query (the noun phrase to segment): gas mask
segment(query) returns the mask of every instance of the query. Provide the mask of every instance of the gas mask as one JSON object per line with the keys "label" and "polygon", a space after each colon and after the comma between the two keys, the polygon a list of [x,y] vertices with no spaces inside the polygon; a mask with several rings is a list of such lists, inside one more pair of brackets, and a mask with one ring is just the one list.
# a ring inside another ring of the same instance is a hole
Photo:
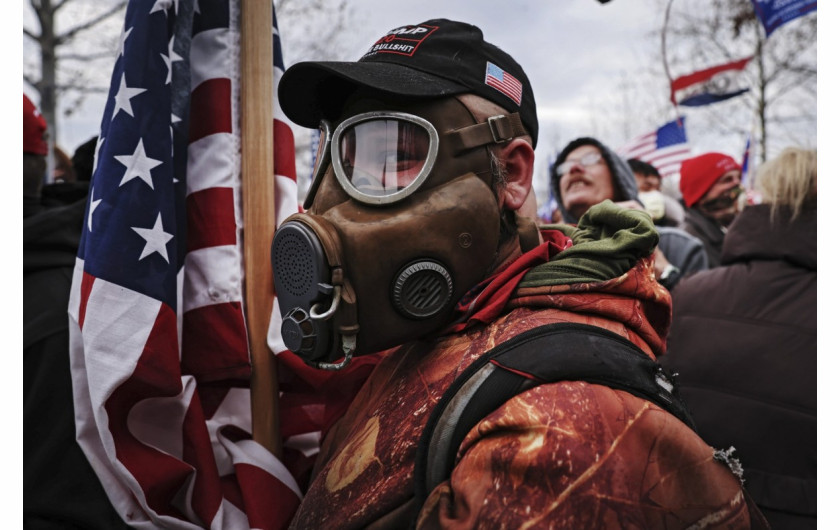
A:
{"label": "gas mask", "polygon": [[281,333],[286,347],[309,364],[331,370],[343,368],[354,355],[370,354],[429,334],[448,324],[457,301],[472,287],[485,278],[495,260],[500,240],[501,208],[491,185],[490,146],[527,134],[517,114],[496,116],[480,124],[456,97],[432,101],[384,106],[381,101],[360,99],[347,105],[335,126],[322,120],[320,145],[312,184],[305,202],[306,213],[292,215],[276,230],[271,249],[275,289],[282,318]]}

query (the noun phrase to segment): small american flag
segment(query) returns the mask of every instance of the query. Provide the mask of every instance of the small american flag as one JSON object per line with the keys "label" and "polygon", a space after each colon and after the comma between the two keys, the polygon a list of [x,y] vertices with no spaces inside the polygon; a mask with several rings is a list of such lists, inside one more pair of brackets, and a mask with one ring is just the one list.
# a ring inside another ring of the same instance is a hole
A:
{"label": "small american flag", "polygon": [[517,105],[521,104],[522,92],[522,83],[513,76],[496,65],[488,61],[486,68],[485,83],[490,86],[498,90],[513,100]]}
{"label": "small american flag", "polygon": [[[71,360],[78,440],[118,512],[128,523],[141,528],[284,528],[292,518],[301,498],[301,487],[288,467],[251,438],[250,361],[243,307],[242,236],[239,117],[239,6],[236,0],[130,0],[95,155],[95,167],[70,300]],[[276,203],[278,220],[297,211],[293,140],[290,128],[280,120],[277,104],[274,118]],[[276,24],[273,38],[275,83],[283,71]],[[286,430],[318,431],[320,424],[296,426],[294,420]]]}
{"label": "small american flag", "polygon": [[636,137],[623,146],[616,150],[617,154],[626,159],[636,158],[655,166],[663,178],[678,174],[683,161],[691,156],[691,149],[688,143],[685,131],[685,117],[681,117],[676,120],[667,123],[650,132]]}

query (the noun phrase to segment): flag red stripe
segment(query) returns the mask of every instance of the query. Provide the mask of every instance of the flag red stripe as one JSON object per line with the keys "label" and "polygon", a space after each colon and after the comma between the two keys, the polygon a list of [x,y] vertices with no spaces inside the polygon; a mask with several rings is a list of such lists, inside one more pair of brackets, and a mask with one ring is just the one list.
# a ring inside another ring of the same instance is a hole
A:
{"label": "flag red stripe", "polygon": [[183,334],[182,369],[185,374],[193,375],[200,382],[242,379],[247,380],[250,376],[250,365],[247,352],[247,334],[242,315],[241,302],[235,301],[200,307],[186,312],[183,316]]}
{"label": "flag red stripe", "polygon": [[511,86],[511,84],[498,81],[497,79],[490,77],[487,81],[488,85],[496,88],[516,102],[520,104],[521,98],[521,86]]}
{"label": "flag red stripe", "polygon": [[193,89],[190,104],[190,124],[189,141],[193,142],[208,135],[219,133],[229,133],[233,132],[232,123],[231,100],[231,80],[224,78],[218,78],[204,81]]}
{"label": "flag red stripe", "polygon": [[274,476],[255,466],[243,463],[235,464],[235,471],[242,489],[242,497],[251,528],[287,528],[294,515],[294,510],[284,508],[286,507],[297,506],[300,501],[296,494]]}
{"label": "flag red stripe", "polygon": [[[275,175],[282,175],[294,178],[296,175],[295,154],[293,149],[277,148],[274,151],[274,171]],[[273,122],[274,126],[274,139],[275,145],[286,146],[294,145],[294,138],[293,133],[289,125],[279,120],[275,119]]]}
{"label": "flag red stripe", "polygon": [[702,81],[709,79],[719,72],[730,70],[738,70],[743,69],[752,58],[752,56],[740,60],[712,67],[679,77],[672,81],[671,87],[672,99],[676,91]]}
{"label": "flag red stripe", "polygon": [[95,277],[83,271],[81,282],[80,291],[81,291],[79,313],[79,327],[83,329],[87,306],[89,298],[95,279]]}
{"label": "flag red stripe", "polygon": [[141,400],[156,397],[169,397],[178,395],[181,390],[178,362],[176,315],[167,305],[161,303],[159,312],[143,352],[131,377],[117,387],[105,402],[104,407],[108,417],[108,427],[113,438],[117,459],[124,465],[137,481],[145,494],[146,501],[155,512],[183,519],[184,515],[172,506],[172,501],[195,470],[174,456],[169,455],[140,442],[128,428],[129,411]]}
{"label": "flag red stripe", "polygon": [[200,402],[196,391],[192,397],[188,412],[184,419],[183,428],[183,461],[195,468],[195,479],[191,507],[202,521],[205,528],[209,529],[222,500],[222,493],[219,474],[215,466],[207,464],[214,462],[213,450],[208,437],[202,434],[207,432],[205,419]]}
{"label": "flag red stripe", "polygon": [[216,187],[197,191],[189,195],[186,200],[187,222],[187,250],[191,251],[211,247],[225,245],[237,245],[236,234],[237,230],[233,207],[234,196],[232,188],[222,188]]}

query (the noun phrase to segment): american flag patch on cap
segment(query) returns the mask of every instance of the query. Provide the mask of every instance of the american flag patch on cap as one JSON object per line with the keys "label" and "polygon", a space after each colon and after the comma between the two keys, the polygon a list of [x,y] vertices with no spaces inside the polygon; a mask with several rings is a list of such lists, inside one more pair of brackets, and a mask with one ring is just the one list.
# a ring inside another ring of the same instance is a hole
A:
{"label": "american flag patch on cap", "polygon": [[513,76],[496,65],[488,61],[486,68],[485,83],[501,92],[514,101],[517,105],[521,104],[522,92],[522,83]]}

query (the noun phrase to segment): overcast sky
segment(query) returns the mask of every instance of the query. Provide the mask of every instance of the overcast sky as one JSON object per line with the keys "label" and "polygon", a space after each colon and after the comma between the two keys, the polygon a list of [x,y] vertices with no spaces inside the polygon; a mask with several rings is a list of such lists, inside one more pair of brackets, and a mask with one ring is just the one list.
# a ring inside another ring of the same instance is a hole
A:
{"label": "overcast sky", "polygon": [[[629,135],[641,133],[646,125],[642,119],[637,131],[615,131],[591,112],[604,104],[621,104],[618,91],[623,75],[629,76],[651,62],[661,61],[656,42],[644,36],[661,27],[665,16],[655,8],[653,0],[614,0],[604,5],[594,0],[536,1],[530,0],[483,1],[427,0],[416,2],[388,3],[374,0],[353,0],[351,4],[359,20],[365,21],[355,30],[358,40],[347,45],[355,51],[347,58],[355,60],[374,42],[389,30],[402,25],[418,23],[434,18],[445,18],[472,23],[482,29],[486,40],[505,50],[519,62],[529,77],[535,94],[540,124],[540,136],[537,148],[537,176],[546,174],[549,156],[580,135],[595,135],[609,142],[622,142]],[[283,53],[288,65],[297,61],[295,50],[288,47]],[[545,179],[537,179],[538,190],[544,187]],[[604,138],[607,131],[616,132]],[[625,128],[622,123],[615,128]]]}
{"label": "overcast sky", "polygon": [[[390,29],[435,18],[447,18],[473,23],[482,29],[486,39],[504,49],[520,62],[530,79],[536,98],[540,127],[535,184],[541,202],[546,190],[548,160],[571,140],[580,136],[595,136],[616,149],[632,138],[674,118],[677,112],[667,108],[668,86],[663,71],[659,34],[664,22],[663,0],[615,0],[602,4],[596,0],[470,0],[429,0],[396,3],[377,0],[349,0],[351,28],[343,28],[333,56],[324,59],[355,60],[375,41]],[[684,110],[689,141],[696,154],[715,149],[740,158],[746,139],[747,133],[711,134],[700,125],[705,109]],[[61,119],[58,142],[68,152],[97,133],[105,98],[90,96],[81,111]],[[306,56],[305,39],[319,39],[335,29],[335,22],[326,13],[323,21],[313,20],[303,29],[299,21],[279,20],[286,67]],[[742,104],[733,101],[717,104],[743,113],[743,129],[748,131],[751,117]],[[816,124],[797,136],[807,145],[816,146]],[[686,66],[670,64],[672,77],[691,72]],[[711,3],[711,0],[675,0],[676,8],[682,2]],[[644,76],[646,90],[639,91],[639,81]]]}
{"label": "overcast sky", "polygon": [[[369,46],[390,29],[435,18],[447,18],[475,24],[483,30],[486,39],[510,53],[522,66],[529,77],[535,94],[540,125],[535,184],[540,202],[547,196],[548,164],[553,155],[573,139],[582,136],[594,136],[614,148],[676,117],[676,110],[668,105],[668,82],[664,72],[660,38],[665,16],[663,0],[612,0],[605,4],[592,0],[537,1],[533,0],[487,0],[483,1],[425,0],[417,2],[387,3],[380,0],[351,0],[355,26],[341,46],[346,53],[342,60],[356,60]],[[752,119],[751,111],[741,101],[731,100],[716,105],[716,111],[729,113],[743,130],[726,134],[710,131],[704,122],[709,108],[683,109],[689,142],[696,154],[712,150],[725,152],[739,159],[743,153]],[[305,50],[296,50],[292,44],[296,41],[295,27],[286,27],[280,20],[281,38],[286,34],[284,56],[287,66],[298,61]],[[808,146],[816,146],[816,123],[811,123],[795,138]],[[668,64],[673,77],[693,72],[692,65]],[[711,5],[711,0],[674,0],[674,11],[689,2]]]}

